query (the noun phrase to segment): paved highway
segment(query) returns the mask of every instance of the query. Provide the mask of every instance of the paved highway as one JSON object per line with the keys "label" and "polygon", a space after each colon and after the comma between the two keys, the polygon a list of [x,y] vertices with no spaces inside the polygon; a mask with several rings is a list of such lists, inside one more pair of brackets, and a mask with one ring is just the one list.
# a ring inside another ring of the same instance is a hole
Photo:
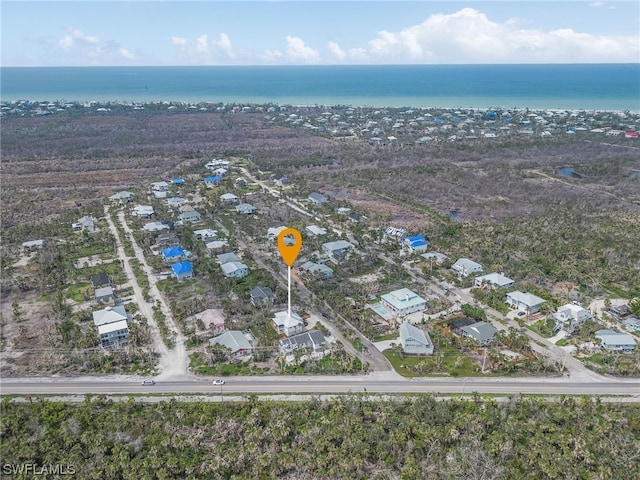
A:
{"label": "paved highway", "polygon": [[226,384],[222,387],[212,385],[211,380],[157,380],[155,385],[144,387],[139,379],[113,381],[96,379],[56,379],[52,378],[28,379],[5,379],[0,382],[1,395],[76,394],[197,394],[203,393],[223,394],[316,394],[362,392],[387,394],[396,393],[468,393],[477,392],[483,394],[602,395],[625,395],[640,396],[640,380],[636,379],[630,381],[616,380],[601,382],[573,382],[566,378],[532,379],[509,379],[463,378],[400,380],[377,380],[371,376],[349,376],[345,377],[237,377],[226,379]]}

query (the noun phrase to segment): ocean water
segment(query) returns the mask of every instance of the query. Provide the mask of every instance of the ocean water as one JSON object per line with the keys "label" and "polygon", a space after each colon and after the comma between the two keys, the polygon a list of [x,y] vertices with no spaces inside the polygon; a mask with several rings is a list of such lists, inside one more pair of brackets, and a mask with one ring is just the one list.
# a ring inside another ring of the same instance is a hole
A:
{"label": "ocean water", "polygon": [[4,67],[0,69],[0,100],[5,101],[23,100],[44,101],[87,101],[148,102],[159,101],[229,103],[269,103],[301,105],[342,105],[384,107],[430,107],[453,108],[461,107],[494,108],[617,110],[640,111],[640,64],[554,64],[550,65],[456,65],[354,66],[138,67]]}

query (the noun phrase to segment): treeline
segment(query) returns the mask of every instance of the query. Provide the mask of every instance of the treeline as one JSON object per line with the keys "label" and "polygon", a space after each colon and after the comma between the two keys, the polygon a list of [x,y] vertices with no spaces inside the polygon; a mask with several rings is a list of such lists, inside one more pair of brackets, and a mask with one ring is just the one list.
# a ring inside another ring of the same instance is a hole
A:
{"label": "treeline", "polygon": [[557,403],[517,398],[505,403],[475,401],[440,401],[430,396],[384,401],[370,399],[365,396],[350,396],[327,401],[281,403],[251,399],[243,403],[167,402],[149,404],[133,401],[115,402],[101,398],[73,404],[42,400],[14,404],[7,398],[3,399],[0,434],[4,465],[37,464],[73,464],[77,478],[88,479],[232,479],[452,479],[637,479],[640,453],[640,405],[605,404],[587,399],[561,398]]}

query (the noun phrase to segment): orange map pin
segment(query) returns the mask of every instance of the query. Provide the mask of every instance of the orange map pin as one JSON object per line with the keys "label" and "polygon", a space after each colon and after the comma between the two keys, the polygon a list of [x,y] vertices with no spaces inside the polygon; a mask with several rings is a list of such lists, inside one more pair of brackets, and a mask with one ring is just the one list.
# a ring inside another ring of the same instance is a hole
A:
{"label": "orange map pin", "polygon": [[[291,228],[285,228],[278,236],[278,248],[281,256],[287,265],[291,267],[295,261],[300,251],[302,244],[302,238],[300,233],[298,230]],[[289,236],[294,237],[296,243],[290,244],[290,241],[285,242],[285,237]]]}

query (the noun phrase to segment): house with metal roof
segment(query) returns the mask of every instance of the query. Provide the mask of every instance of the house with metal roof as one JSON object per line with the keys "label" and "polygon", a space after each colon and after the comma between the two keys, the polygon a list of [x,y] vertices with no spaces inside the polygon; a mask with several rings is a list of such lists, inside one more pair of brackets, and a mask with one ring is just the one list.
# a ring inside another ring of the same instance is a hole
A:
{"label": "house with metal roof", "polygon": [[201,222],[202,219],[200,213],[195,210],[191,210],[189,211],[185,211],[178,215],[178,220],[184,223],[197,223]]}
{"label": "house with metal roof", "polygon": [[618,332],[613,330],[603,329],[595,332],[595,338],[600,341],[603,348],[610,351],[631,351],[635,349],[637,343],[635,339],[631,334]]}
{"label": "house with metal roof", "polygon": [[165,230],[170,230],[171,227],[168,223],[159,221],[156,221],[147,223],[143,226],[143,230],[147,232],[155,232]]}
{"label": "house with metal roof", "polygon": [[556,312],[552,315],[556,323],[554,330],[557,331],[563,330],[570,334],[580,329],[585,322],[593,318],[592,314],[581,306],[570,303],[558,308]]}
{"label": "house with metal roof", "polygon": [[249,267],[245,264],[241,262],[228,262],[220,266],[226,278],[243,278],[249,276]]}
{"label": "house with metal roof", "polygon": [[310,235],[316,237],[314,236],[319,236],[326,235],[327,233],[327,229],[320,227],[316,225],[310,225],[305,228],[305,231]]}
{"label": "house with metal roof", "polygon": [[295,350],[307,348],[314,352],[322,351],[326,346],[327,342],[323,333],[318,330],[313,330],[308,332],[304,332],[290,337],[284,338],[279,341],[279,348],[284,355],[292,354]]}
{"label": "house with metal roof", "polygon": [[388,309],[397,317],[402,317],[412,313],[421,311],[427,308],[427,301],[411,290],[407,288],[402,288],[383,295],[381,297],[381,303],[384,308]]}
{"label": "house with metal roof", "polygon": [[461,336],[471,338],[477,342],[480,345],[484,346],[492,342],[498,330],[489,323],[480,321],[482,322],[477,322],[470,325],[461,327]]}
{"label": "house with metal roof", "polygon": [[219,264],[222,265],[226,263],[235,262],[239,262],[241,261],[239,257],[234,253],[232,252],[228,252],[230,253],[226,253],[215,256]]}
{"label": "house with metal roof", "polygon": [[320,263],[316,263],[309,261],[303,263],[300,267],[300,269],[303,273],[307,273],[315,276],[322,277],[333,277],[333,270],[329,267],[325,265]]}
{"label": "house with metal roof", "polygon": [[471,260],[467,258],[460,258],[453,264],[451,268],[460,276],[465,277],[470,275],[474,273],[478,273],[483,271],[482,265]]}
{"label": "house with metal roof", "polygon": [[527,312],[529,314],[537,313],[540,309],[541,305],[545,303],[545,300],[533,294],[519,291],[516,290],[507,294],[506,302],[511,308]]}
{"label": "house with metal roof", "polygon": [[256,209],[253,205],[246,203],[242,203],[244,204],[240,204],[235,207],[237,213],[245,215],[255,214]]}
{"label": "house with metal roof", "polygon": [[423,330],[407,322],[400,324],[399,331],[403,353],[410,355],[433,355],[434,351],[434,346],[428,334]]}
{"label": "house with metal roof", "polygon": [[117,322],[123,320],[128,320],[128,315],[126,311],[124,306],[120,305],[117,306],[109,307],[99,310],[92,312],[93,321],[95,326],[98,327],[105,324]]}
{"label": "house with metal roof", "polygon": [[318,205],[320,205],[324,203],[328,200],[326,196],[322,194],[317,192],[313,192],[308,196],[308,200],[313,204],[317,206]]}
{"label": "house with metal roof", "polygon": [[274,301],[275,295],[272,289],[268,287],[256,286],[251,290],[250,294],[250,298],[251,302],[255,307],[259,307],[267,305],[271,305]]}
{"label": "house with metal roof", "polygon": [[339,240],[337,241],[329,242],[322,244],[322,251],[329,256],[330,260],[337,264],[343,261],[349,253],[355,249],[355,246],[349,242],[344,240]]}
{"label": "house with metal roof", "polygon": [[289,316],[289,312],[285,310],[285,311],[276,312],[272,320],[272,325],[278,334],[284,334],[285,336],[290,337],[303,332],[304,328],[304,322],[300,316],[293,311]]}
{"label": "house with metal roof", "polygon": [[633,317],[624,321],[623,324],[626,329],[631,332],[640,332],[640,319]]}
{"label": "house with metal roof", "polygon": [[129,331],[128,325],[126,319],[98,326],[98,333],[102,348],[109,349],[118,348],[126,345],[127,341],[128,341]]}
{"label": "house with metal roof", "polygon": [[480,287],[486,283],[494,287],[501,288],[505,288],[513,286],[515,282],[511,279],[507,277],[500,273],[493,272],[488,274],[475,277],[474,282],[474,287]]}
{"label": "house with metal roof", "polygon": [[74,223],[72,224],[72,228],[73,232],[79,232],[86,231],[90,233],[95,232],[96,230],[95,222],[91,216],[83,216]]}
{"label": "house with metal roof", "polygon": [[220,198],[223,204],[227,205],[231,205],[236,203],[239,201],[239,197],[234,194],[230,193],[226,193],[222,195],[221,194]]}
{"label": "house with metal roof", "polygon": [[106,308],[105,309],[92,312],[94,324],[98,328],[98,333],[102,347],[106,349],[115,348],[126,345],[129,333],[128,324],[129,317],[123,305]]}
{"label": "house with metal roof", "polygon": [[237,356],[247,354],[251,354],[253,351],[253,346],[246,336],[241,331],[235,330],[231,330],[209,340],[209,344],[214,345],[219,344],[229,349],[232,355]]}
{"label": "house with metal roof", "polygon": [[218,232],[215,230],[207,228],[208,229],[204,229],[196,230],[193,233],[196,239],[200,241],[204,241],[206,243],[210,241],[215,240],[217,237]]}
{"label": "house with metal roof", "polygon": [[96,288],[94,293],[94,297],[95,303],[115,303],[116,299],[116,296],[112,287],[110,286],[101,286],[103,287]]}
{"label": "house with metal roof", "polygon": [[121,191],[114,194],[109,197],[109,200],[114,202],[125,203],[132,201],[135,195],[131,192],[127,191]]}

